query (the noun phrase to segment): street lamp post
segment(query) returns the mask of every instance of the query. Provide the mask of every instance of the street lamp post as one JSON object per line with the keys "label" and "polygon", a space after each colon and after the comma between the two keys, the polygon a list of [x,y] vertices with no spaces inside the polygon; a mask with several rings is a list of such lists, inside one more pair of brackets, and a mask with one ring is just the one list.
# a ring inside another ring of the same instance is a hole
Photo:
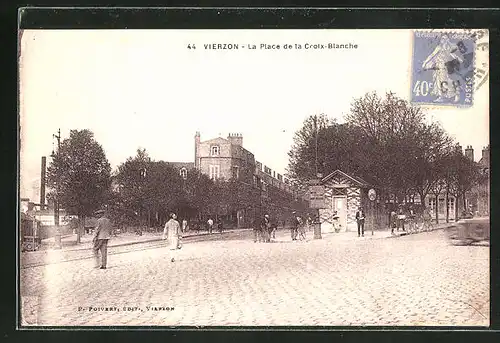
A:
{"label": "street lamp post", "polygon": [[[321,233],[320,208],[323,208],[324,204],[323,195],[324,197],[324,188],[320,185],[320,181],[323,175],[318,171],[318,135],[319,131],[318,124],[318,117],[316,114],[314,117],[315,141],[315,175],[316,179],[312,180],[310,185],[311,191],[314,186],[314,200],[313,208],[315,208],[314,235],[314,239],[321,239],[322,237]],[[319,198],[319,203],[317,202]]]}

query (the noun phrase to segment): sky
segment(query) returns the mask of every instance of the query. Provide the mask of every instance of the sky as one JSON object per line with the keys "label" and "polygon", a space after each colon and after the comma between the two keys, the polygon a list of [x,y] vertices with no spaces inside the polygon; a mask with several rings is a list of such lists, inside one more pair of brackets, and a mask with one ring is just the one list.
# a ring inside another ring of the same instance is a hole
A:
{"label": "sky", "polygon": [[[68,138],[71,129],[90,129],[104,149],[113,169],[142,147],[156,160],[194,162],[194,134],[200,130],[202,141],[231,133],[242,133],[243,146],[254,154],[256,159],[281,174],[285,173],[294,135],[308,116],[323,113],[340,121],[349,110],[354,98],[362,97],[366,92],[376,91],[381,95],[390,90],[403,99],[409,99],[412,62],[412,32],[407,30],[80,30],[25,30],[21,40],[20,75],[20,196],[39,200],[40,156],[49,156],[56,143],[52,136],[60,128],[62,139]],[[450,135],[463,146],[472,145],[477,161],[483,147],[489,144],[489,86],[487,82],[474,94],[474,105],[468,109],[446,106],[425,107],[429,120],[439,121]],[[303,44],[358,44],[358,49],[283,49],[283,44]],[[237,50],[219,50],[205,49],[204,44],[235,43],[241,47]],[[260,44],[280,44],[281,49],[259,49]],[[248,49],[247,44],[256,45],[257,49]],[[196,50],[187,48],[195,44]]]}

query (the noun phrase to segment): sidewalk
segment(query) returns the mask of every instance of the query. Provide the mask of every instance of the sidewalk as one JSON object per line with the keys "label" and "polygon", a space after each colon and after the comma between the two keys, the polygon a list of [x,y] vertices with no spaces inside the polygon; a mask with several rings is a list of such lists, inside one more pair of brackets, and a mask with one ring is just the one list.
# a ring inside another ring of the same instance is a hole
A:
{"label": "sidewalk", "polygon": [[[82,235],[80,238],[80,244],[76,244],[77,235],[75,234],[63,236],[61,239],[62,248],[55,248],[55,241],[54,237],[42,240],[42,243],[39,251],[49,250],[62,250],[66,251],[87,250],[92,249],[92,243],[93,235],[91,234]],[[112,236],[107,247],[112,247],[143,243],[160,241],[162,238],[163,231],[157,232],[143,232],[142,236],[132,232],[121,233],[116,236]],[[192,237],[196,237],[209,236],[208,232],[201,231],[203,232],[190,231],[182,235],[184,239]],[[240,230],[233,229],[223,230],[223,233],[228,233],[238,231],[242,231]],[[212,235],[218,234],[218,232],[214,232]]]}
{"label": "sidewalk", "polygon": [[[378,239],[395,238],[409,235],[418,234],[424,232],[409,233],[406,231],[401,231],[394,230],[394,233],[391,233],[391,229],[386,229],[382,230],[374,230],[372,235],[372,230],[365,230],[364,237],[358,237],[357,231],[342,232],[336,233],[322,233],[322,238],[327,239],[336,239],[344,241],[357,240]],[[440,230],[452,227],[457,224],[453,222],[454,223],[445,223],[435,224],[432,229],[427,232],[433,231]],[[307,234],[307,236],[312,238],[313,232],[311,229]]]}
{"label": "sidewalk", "polygon": [[[61,240],[63,248],[54,248],[55,243],[53,238],[42,240],[42,244],[40,249],[36,251],[21,252],[20,260],[21,268],[25,268],[44,265],[71,261],[91,258],[93,257],[92,246],[92,235],[85,235],[81,236],[81,243],[76,245],[76,234],[63,236]],[[142,236],[132,233],[123,233],[111,238],[108,245],[108,254],[117,254],[163,246],[167,244],[162,239],[162,232],[152,233],[144,232]],[[224,230],[222,236],[217,232],[210,235],[206,232],[188,232],[183,235],[183,240],[195,241],[202,240],[212,240],[225,239],[234,235],[234,233],[243,233],[249,230],[239,229],[241,230]]]}
{"label": "sidewalk", "polygon": [[[54,243],[54,238],[47,239],[42,241],[43,249],[33,252],[25,252],[21,254],[21,267],[25,268],[84,259],[92,258],[92,235],[85,235],[81,237],[81,243],[76,246],[76,235],[69,235],[62,238],[63,248],[57,249],[53,247]],[[145,232],[141,237],[133,233],[123,233],[111,239],[109,243],[109,254],[117,254],[159,247],[166,244],[162,239],[162,233],[151,233]],[[188,232],[183,235],[183,240],[187,243],[195,243],[201,241],[247,240],[253,241],[253,233],[252,229],[235,229],[224,231],[222,236],[218,232],[210,235],[206,232]],[[322,233],[322,240],[336,240],[344,242],[375,239],[397,238],[408,234],[400,231],[391,235],[391,230],[376,230],[372,236],[371,231],[365,231],[365,236],[360,238],[357,236],[357,232],[326,233]],[[279,242],[286,242],[291,241],[290,233],[290,229],[279,229],[276,233],[276,238],[272,241]],[[436,225],[432,230],[440,230],[445,228],[454,226],[454,223]],[[315,241],[312,228],[306,234],[306,241]]]}

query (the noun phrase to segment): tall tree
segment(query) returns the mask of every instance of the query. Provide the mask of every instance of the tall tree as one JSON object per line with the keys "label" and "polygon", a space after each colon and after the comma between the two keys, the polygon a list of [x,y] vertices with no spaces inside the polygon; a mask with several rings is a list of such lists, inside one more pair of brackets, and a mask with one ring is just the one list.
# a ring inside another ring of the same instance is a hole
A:
{"label": "tall tree", "polygon": [[123,204],[127,212],[136,213],[140,226],[151,226],[153,222],[157,223],[164,221],[161,219],[166,217],[168,211],[178,211],[184,197],[183,181],[177,170],[167,162],[152,160],[144,149],[138,149],[135,157],[130,157],[118,167],[118,171],[116,179],[120,187],[120,192]]}
{"label": "tall tree", "polygon": [[212,200],[212,194],[215,186],[213,181],[206,175],[195,169],[188,171],[187,178],[184,182],[184,198],[187,212],[192,213],[200,213],[209,207]]}
{"label": "tall tree", "polygon": [[[289,157],[289,164],[287,172],[287,175],[290,180],[296,182],[303,183],[304,180],[316,177],[316,138],[319,138],[319,132],[329,126],[330,120],[325,114],[309,116],[304,122],[302,128],[296,132],[292,142],[294,142],[291,151],[288,153]],[[318,140],[318,148],[321,144]]]}
{"label": "tall tree", "polygon": [[62,141],[60,147],[55,155],[47,170],[47,185],[51,190],[51,196],[56,198],[61,205],[71,214],[79,215],[80,227],[77,231],[77,243],[80,243],[80,238],[86,217],[90,216],[93,212],[103,205],[109,196],[111,183],[111,168],[102,147],[94,138],[93,133],[89,130],[71,130],[69,138]]}
{"label": "tall tree", "polygon": [[146,150],[138,148],[136,154],[136,156],[128,158],[125,162],[118,166],[117,174],[115,178],[120,190],[120,195],[124,212],[127,213],[133,223],[140,226],[145,224],[145,215],[146,209],[145,205],[146,193],[146,179],[148,172],[148,167],[151,160]]}

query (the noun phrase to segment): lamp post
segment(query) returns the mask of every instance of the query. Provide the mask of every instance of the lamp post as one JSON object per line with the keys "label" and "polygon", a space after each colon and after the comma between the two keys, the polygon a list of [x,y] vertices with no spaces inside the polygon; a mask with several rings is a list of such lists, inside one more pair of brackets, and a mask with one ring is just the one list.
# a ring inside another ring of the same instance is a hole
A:
{"label": "lamp post", "polygon": [[315,139],[315,179],[311,180],[310,185],[310,193],[311,197],[310,202],[310,207],[315,209],[314,234],[314,239],[322,239],[321,231],[320,212],[319,213],[320,208],[324,208],[324,188],[321,183],[322,174],[318,170],[318,136],[319,132],[318,123],[318,117],[319,116],[315,115],[313,121],[314,121]]}

